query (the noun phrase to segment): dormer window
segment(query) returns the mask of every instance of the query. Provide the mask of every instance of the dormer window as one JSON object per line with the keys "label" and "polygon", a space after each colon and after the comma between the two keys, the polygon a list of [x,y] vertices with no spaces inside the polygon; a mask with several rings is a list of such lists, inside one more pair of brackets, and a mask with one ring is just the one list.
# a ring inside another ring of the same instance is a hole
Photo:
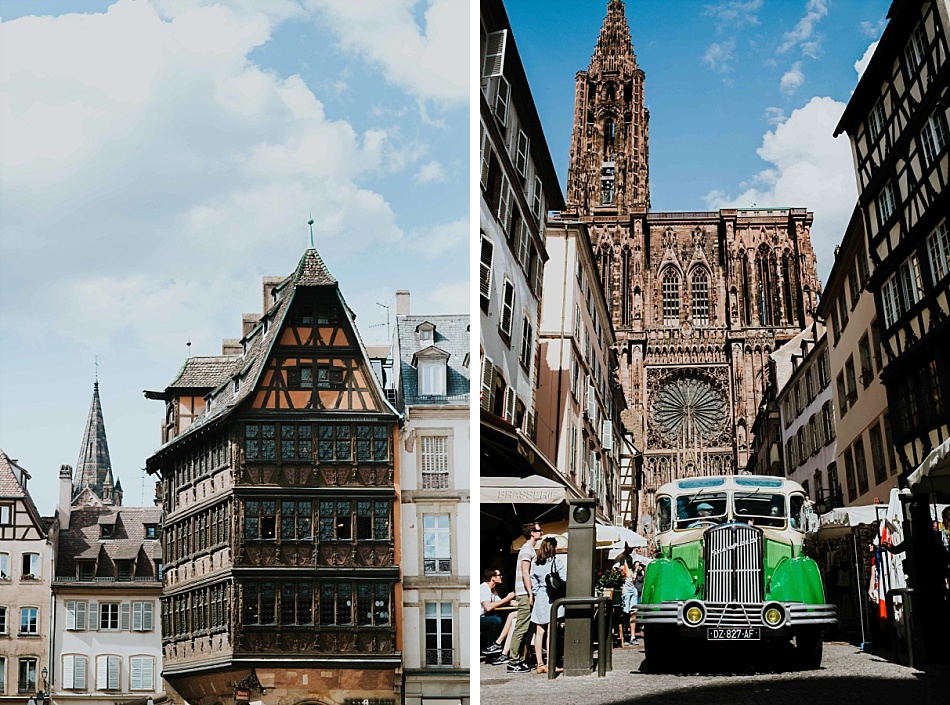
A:
{"label": "dormer window", "polygon": [[132,581],[132,561],[116,561],[116,579],[119,581]]}
{"label": "dormer window", "polygon": [[95,561],[77,561],[78,571],[78,579],[83,581],[88,580],[94,580],[95,576]]}
{"label": "dormer window", "polygon": [[418,340],[423,347],[427,347],[434,344],[434,340],[435,326],[429,322],[423,322],[418,325],[416,329]]}
{"label": "dormer window", "polygon": [[155,525],[145,525],[145,539],[158,539],[158,527]]}
{"label": "dormer window", "polygon": [[431,395],[444,396],[446,393],[446,360],[442,359],[436,359],[432,360],[423,360],[419,362],[419,394],[426,396]]}
{"label": "dormer window", "polygon": [[100,538],[105,539],[110,539],[114,537],[114,531],[115,527],[111,524],[101,524],[100,527]]}

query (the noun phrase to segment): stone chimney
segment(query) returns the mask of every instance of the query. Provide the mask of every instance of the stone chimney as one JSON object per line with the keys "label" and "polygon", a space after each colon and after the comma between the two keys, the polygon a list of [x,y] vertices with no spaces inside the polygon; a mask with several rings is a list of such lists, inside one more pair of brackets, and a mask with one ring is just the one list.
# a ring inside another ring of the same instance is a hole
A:
{"label": "stone chimney", "polygon": [[250,332],[257,325],[261,318],[261,314],[250,314],[246,313],[242,315],[242,337],[246,337]]}
{"label": "stone chimney", "polygon": [[410,292],[407,290],[396,290],[396,314],[406,316],[410,315]]}
{"label": "stone chimney", "polygon": [[273,307],[276,301],[273,295],[274,289],[286,278],[277,276],[266,276],[262,278],[263,298],[263,305],[262,312],[265,313]]}
{"label": "stone chimney", "polygon": [[229,356],[238,355],[242,355],[243,348],[240,342],[240,339],[230,338],[222,340],[222,355]]}
{"label": "stone chimney", "polygon": [[72,490],[72,467],[67,464],[61,465],[59,476],[59,496],[57,508],[57,512],[61,529],[68,529],[69,527],[71,512]]}

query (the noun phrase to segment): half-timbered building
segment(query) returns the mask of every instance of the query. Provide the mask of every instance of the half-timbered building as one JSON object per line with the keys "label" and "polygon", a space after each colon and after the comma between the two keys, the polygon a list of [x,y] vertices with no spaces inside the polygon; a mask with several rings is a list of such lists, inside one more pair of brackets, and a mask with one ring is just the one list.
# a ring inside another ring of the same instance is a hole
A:
{"label": "half-timbered building", "polygon": [[26,487],[31,474],[0,449],[0,701],[24,703],[39,691],[48,692],[47,678],[49,673],[51,586],[53,544],[46,524],[40,515]]}
{"label": "half-timbered building", "polygon": [[264,279],[264,314],[244,317],[243,338],[225,341],[221,356],[188,359],[167,389],[145,395],[165,401],[164,443],[147,462],[148,471],[162,475],[165,515],[163,537],[166,565],[162,607],[164,678],[192,705],[231,702],[236,697],[272,703],[319,699],[320,703],[393,702],[399,698],[400,636],[398,469],[394,448],[397,414],[379,387],[339,286],[315,250],[309,248],[290,277]]}
{"label": "half-timbered building", "polygon": [[[883,360],[880,376],[886,391],[893,442],[901,467],[897,481],[905,488],[916,474],[931,472],[928,454],[944,455],[950,441],[950,192],[947,187],[950,180],[950,41],[950,4],[945,0],[893,0],[886,27],[834,133],[849,135],[858,185],[860,209],[873,271],[867,285],[874,295]],[[916,625],[923,637],[920,652],[922,659],[946,659],[945,635],[950,626],[950,613],[946,605],[944,576],[932,548],[938,542],[927,507],[929,501],[946,501],[948,494],[936,495],[930,481],[913,486],[916,500],[907,504],[910,513],[907,567],[914,594],[914,615],[928,615]]]}

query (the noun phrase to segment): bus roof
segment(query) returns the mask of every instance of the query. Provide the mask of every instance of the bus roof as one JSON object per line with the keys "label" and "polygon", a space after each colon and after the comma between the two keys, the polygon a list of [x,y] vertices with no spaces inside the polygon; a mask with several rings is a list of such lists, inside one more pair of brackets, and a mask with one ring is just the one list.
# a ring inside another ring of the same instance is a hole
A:
{"label": "bus roof", "polygon": [[804,492],[803,488],[799,483],[774,476],[748,475],[724,475],[720,476],[694,477],[679,479],[664,484],[657,490],[657,494],[676,494],[683,491],[706,489],[733,490],[742,490],[765,489],[781,492],[785,494],[796,492]]}

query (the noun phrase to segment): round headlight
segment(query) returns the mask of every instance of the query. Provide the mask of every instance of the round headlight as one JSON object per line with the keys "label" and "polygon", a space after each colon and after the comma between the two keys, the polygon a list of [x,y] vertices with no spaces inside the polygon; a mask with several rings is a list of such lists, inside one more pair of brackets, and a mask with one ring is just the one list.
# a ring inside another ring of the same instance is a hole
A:
{"label": "round headlight", "polygon": [[763,611],[763,620],[768,627],[772,628],[776,628],[782,625],[785,619],[785,613],[783,608],[779,604],[771,603],[773,604],[766,605]]}
{"label": "round headlight", "polygon": [[704,610],[699,604],[689,604],[684,611],[684,618],[687,623],[692,626],[700,625],[704,618]]}

